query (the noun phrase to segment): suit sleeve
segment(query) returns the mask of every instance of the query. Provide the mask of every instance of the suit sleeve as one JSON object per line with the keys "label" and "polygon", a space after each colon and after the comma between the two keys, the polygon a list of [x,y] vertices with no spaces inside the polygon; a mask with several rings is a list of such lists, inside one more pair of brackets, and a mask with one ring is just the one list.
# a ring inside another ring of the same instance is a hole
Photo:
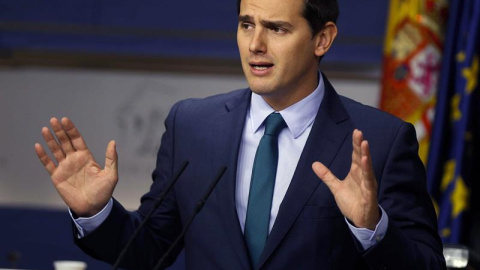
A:
{"label": "suit sleeve", "polygon": [[[174,136],[175,132],[174,125],[176,112],[179,106],[178,102],[173,107],[165,121],[166,130],[162,137],[161,146],[158,152],[156,167],[152,175],[153,181],[150,191],[141,198],[141,205],[137,211],[130,212],[125,209],[114,199],[112,210],[106,220],[95,230],[82,239],[75,239],[76,244],[85,252],[95,258],[111,264],[115,263],[117,257],[145,216],[153,206],[155,200],[162,189],[171,178],[176,165],[173,156],[175,144]],[[154,213],[134,240],[120,266],[126,269],[152,269],[160,258],[180,233],[182,227],[178,211],[174,192],[170,192],[160,207]],[[168,264],[172,264],[183,246],[181,244],[172,254],[171,258],[167,260]]]}
{"label": "suit sleeve", "polygon": [[418,155],[418,145],[412,124],[402,123],[399,128],[389,151],[388,157],[378,180],[379,188],[379,193],[378,197],[380,205],[385,209],[389,218],[389,223],[385,237],[377,244],[364,253],[364,258],[371,269],[446,269],[444,258],[442,252],[442,244],[437,232],[437,223],[431,200],[426,190],[425,169]]}

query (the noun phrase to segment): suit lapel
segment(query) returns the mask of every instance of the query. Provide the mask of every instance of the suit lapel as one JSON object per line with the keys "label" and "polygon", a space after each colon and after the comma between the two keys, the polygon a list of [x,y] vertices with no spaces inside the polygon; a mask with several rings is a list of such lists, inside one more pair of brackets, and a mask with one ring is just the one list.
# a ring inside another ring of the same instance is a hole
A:
{"label": "suit lapel", "polygon": [[251,269],[248,254],[239,222],[236,210],[235,197],[235,190],[237,163],[240,143],[241,141],[246,114],[249,107],[251,91],[247,89],[235,98],[229,101],[225,105],[225,110],[214,121],[214,125],[212,137],[213,139],[213,170],[216,171],[223,166],[227,166],[227,170],[215,189],[214,195],[221,210],[221,214],[227,235],[238,257],[239,265],[244,269]]}
{"label": "suit lapel", "polygon": [[304,206],[315,190],[318,188],[328,189],[318,177],[314,173],[311,166],[314,161],[320,161],[328,167],[335,157],[339,149],[344,142],[347,136],[352,130],[352,124],[348,121],[348,116],[338,95],[328,81],[324,75],[325,85],[325,95],[299,161],[290,185],[280,207],[275,223],[269,236],[264,250],[255,269],[259,269],[266,261],[285,236],[292,225],[301,212]]}

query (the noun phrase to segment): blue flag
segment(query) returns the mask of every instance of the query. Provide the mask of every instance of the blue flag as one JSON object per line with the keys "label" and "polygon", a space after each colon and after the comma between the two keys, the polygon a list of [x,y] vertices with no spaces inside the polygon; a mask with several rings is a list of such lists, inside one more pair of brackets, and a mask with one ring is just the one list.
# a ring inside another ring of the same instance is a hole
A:
{"label": "blue flag", "polygon": [[480,135],[478,131],[479,107],[479,88],[480,24],[480,0],[456,0],[450,2],[449,16],[437,98],[435,117],[427,166],[427,182],[429,191],[434,201],[438,216],[439,233],[444,243],[462,243],[465,236],[465,216],[470,206],[471,186],[475,166],[480,165],[477,159],[478,152],[473,151],[474,143],[480,141]]}

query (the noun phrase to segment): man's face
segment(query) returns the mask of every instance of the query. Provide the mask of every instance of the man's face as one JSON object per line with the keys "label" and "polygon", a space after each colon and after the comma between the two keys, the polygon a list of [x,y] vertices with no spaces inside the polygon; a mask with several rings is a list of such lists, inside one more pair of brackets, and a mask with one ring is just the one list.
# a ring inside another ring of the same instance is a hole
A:
{"label": "man's face", "polygon": [[302,15],[304,4],[304,0],[242,0],[241,2],[237,35],[237,41],[241,57],[242,67],[251,90],[260,95],[276,110],[281,110],[304,98],[316,88],[317,82],[318,57],[324,53],[317,50],[321,35],[312,36],[308,23]]}

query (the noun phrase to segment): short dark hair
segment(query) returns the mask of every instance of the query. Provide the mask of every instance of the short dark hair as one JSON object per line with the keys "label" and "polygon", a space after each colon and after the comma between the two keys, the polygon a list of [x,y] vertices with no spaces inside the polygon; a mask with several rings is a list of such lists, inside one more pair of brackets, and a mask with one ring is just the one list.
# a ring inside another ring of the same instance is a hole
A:
{"label": "short dark hair", "polygon": [[[313,36],[323,29],[326,23],[330,21],[336,23],[339,16],[339,10],[337,0],[303,0],[305,4],[302,16],[306,19],[309,24],[311,31]],[[240,14],[240,8],[241,0],[237,0],[237,13]]]}

